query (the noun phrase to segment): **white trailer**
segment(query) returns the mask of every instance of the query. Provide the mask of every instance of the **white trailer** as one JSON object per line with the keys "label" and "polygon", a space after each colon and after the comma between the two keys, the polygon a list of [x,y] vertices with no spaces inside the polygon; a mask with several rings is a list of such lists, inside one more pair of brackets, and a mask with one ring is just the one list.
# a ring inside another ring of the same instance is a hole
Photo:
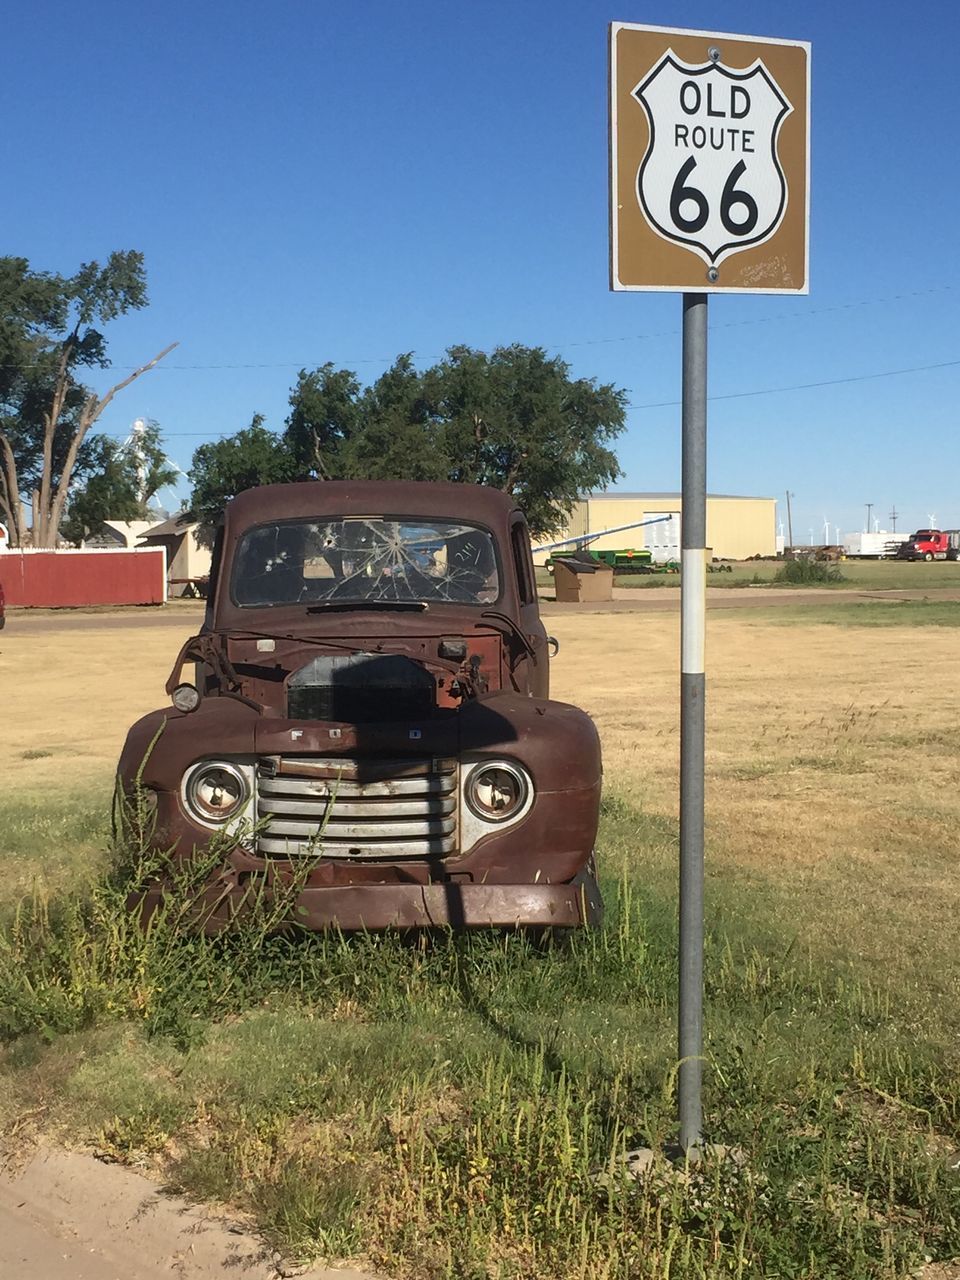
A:
{"label": "white trailer", "polygon": [[846,534],[843,539],[844,554],[851,558],[892,558],[896,556],[898,546],[909,539],[909,534],[877,531],[872,533],[858,532]]}

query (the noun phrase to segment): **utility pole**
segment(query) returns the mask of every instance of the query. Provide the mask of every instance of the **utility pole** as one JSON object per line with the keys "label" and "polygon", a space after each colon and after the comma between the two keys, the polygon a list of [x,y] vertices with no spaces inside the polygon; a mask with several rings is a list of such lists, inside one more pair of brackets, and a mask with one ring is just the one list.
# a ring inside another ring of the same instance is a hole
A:
{"label": "utility pole", "polygon": [[896,523],[898,515],[895,504],[890,514],[890,518],[892,526],[892,532],[896,533]]}
{"label": "utility pole", "polygon": [[870,532],[870,521],[872,508],[874,504],[869,502],[865,504],[867,514],[865,532],[869,534]]}
{"label": "utility pole", "polygon": [[791,497],[796,496],[787,489],[786,494],[787,520],[788,536],[788,550],[792,549],[793,545],[791,505]]}

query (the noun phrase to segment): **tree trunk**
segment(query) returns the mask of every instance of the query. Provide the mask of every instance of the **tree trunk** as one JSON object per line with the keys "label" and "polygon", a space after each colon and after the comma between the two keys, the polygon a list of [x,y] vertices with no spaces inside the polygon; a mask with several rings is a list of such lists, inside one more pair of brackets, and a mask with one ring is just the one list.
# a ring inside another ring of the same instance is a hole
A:
{"label": "tree trunk", "polygon": [[[87,399],[81,411],[79,421],[69,446],[59,480],[54,487],[52,464],[53,433],[48,431],[44,446],[44,468],[39,496],[35,497],[34,518],[34,546],[46,548],[55,548],[78,454],[85,437],[117,393],[153,367],[179,344],[174,342],[143,366],[115,385],[99,398],[93,392]],[[61,361],[48,420],[54,431],[66,396],[68,371]]]}
{"label": "tree trunk", "polygon": [[8,530],[10,547],[19,547],[24,543],[24,526],[16,463],[10,443],[5,435],[0,435],[0,503]]}

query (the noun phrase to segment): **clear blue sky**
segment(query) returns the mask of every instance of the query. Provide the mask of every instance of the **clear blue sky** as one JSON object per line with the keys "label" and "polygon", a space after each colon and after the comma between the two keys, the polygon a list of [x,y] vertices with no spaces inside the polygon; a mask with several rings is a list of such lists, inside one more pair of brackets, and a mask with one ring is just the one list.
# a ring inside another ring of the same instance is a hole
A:
{"label": "clear blue sky", "polygon": [[[958,91],[954,65],[960,10],[948,1],[917,0],[906,9],[867,2],[616,4],[609,0],[487,0],[474,4],[340,0],[209,0],[12,2],[4,22],[0,82],[5,139],[2,252],[27,256],[35,268],[66,272],[121,247],[145,252],[152,305],[108,330],[115,366],[136,366],[175,338],[181,345],[165,364],[118,397],[102,426],[122,438],[137,415],[159,420],[172,458],[185,470],[198,443],[246,426],[255,411],[280,428],[297,370],[333,360],[370,381],[402,350],[429,363],[451,345],[542,344],[568,361],[575,372],[630,389],[629,426],[619,445],[624,489],[675,490],[679,482],[680,298],[672,294],[611,294],[607,282],[607,23],[616,20],[810,40],[813,47],[811,292],[808,297],[714,297],[710,311],[709,487],[712,491],[777,496],[793,491],[794,540],[821,539],[824,518],[845,531],[863,527],[866,501],[884,521],[895,503],[899,530],[927,523],[960,526],[960,445],[957,432],[960,185],[957,162]],[[876,378],[866,376],[947,363],[949,367]],[[866,379],[800,390],[774,390],[841,379]]]}

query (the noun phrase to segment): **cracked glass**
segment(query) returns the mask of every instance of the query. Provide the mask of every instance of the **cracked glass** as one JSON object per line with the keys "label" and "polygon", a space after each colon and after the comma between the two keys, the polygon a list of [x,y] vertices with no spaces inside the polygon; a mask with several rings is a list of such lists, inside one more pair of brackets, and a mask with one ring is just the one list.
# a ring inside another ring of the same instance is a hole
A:
{"label": "cracked glass", "polygon": [[232,576],[233,597],[240,606],[370,602],[450,602],[471,605],[491,604],[499,597],[500,587],[494,541],[487,530],[455,521],[414,518],[365,517],[324,520],[285,521],[261,525],[245,533],[239,543]]}

